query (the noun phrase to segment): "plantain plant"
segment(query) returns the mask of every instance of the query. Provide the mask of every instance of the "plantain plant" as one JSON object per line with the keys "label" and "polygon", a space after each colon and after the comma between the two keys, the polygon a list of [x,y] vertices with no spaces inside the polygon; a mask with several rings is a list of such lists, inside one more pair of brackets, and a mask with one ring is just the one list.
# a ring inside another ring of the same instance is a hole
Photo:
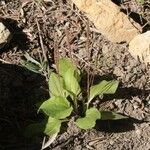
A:
{"label": "plantain plant", "polygon": [[45,114],[45,119],[43,122],[30,125],[27,129],[28,131],[32,131],[32,133],[42,132],[43,131],[46,135],[50,136],[57,135],[60,131],[60,127],[61,129],[62,122],[69,121],[70,117],[74,115],[76,119],[75,123],[79,128],[84,129],[90,129],[94,127],[96,123],[96,120],[100,119],[105,120],[109,119],[113,119],[113,120],[126,118],[127,117],[108,111],[101,111],[94,107],[91,107],[91,103],[94,99],[96,96],[100,95],[101,97],[105,94],[114,94],[116,91],[119,83],[115,80],[109,81],[104,80],[102,81],[98,84],[94,85],[89,88],[89,93],[86,93],[86,96],[83,97],[82,95],[83,90],[80,85],[81,77],[81,73],[79,69],[75,66],[69,58],[61,58],[58,63],[58,73],[53,72],[50,74],[49,81],[49,88],[50,98],[42,103],[37,111]]}

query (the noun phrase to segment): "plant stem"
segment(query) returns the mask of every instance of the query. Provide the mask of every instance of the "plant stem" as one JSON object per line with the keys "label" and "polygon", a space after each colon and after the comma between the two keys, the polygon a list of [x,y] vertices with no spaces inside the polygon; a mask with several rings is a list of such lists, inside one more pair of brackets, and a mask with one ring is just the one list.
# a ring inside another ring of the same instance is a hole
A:
{"label": "plant stem", "polygon": [[89,105],[89,103],[86,104],[86,109],[88,109]]}
{"label": "plant stem", "polygon": [[87,108],[87,104],[85,102],[86,96],[84,99],[83,97],[82,104],[82,113],[84,114],[86,112]]}
{"label": "plant stem", "polygon": [[62,122],[66,122],[70,120],[66,118],[62,120],[60,121]]}
{"label": "plant stem", "polygon": [[73,100],[75,112],[78,114],[78,107],[77,98],[78,97],[74,96]]}
{"label": "plant stem", "polygon": [[[86,46],[87,56],[88,62],[90,62],[90,55],[89,42],[89,34],[90,30],[89,27],[89,22],[87,22],[87,34],[86,32],[87,36]],[[89,97],[89,93],[90,83],[90,67],[87,67],[87,97]]]}

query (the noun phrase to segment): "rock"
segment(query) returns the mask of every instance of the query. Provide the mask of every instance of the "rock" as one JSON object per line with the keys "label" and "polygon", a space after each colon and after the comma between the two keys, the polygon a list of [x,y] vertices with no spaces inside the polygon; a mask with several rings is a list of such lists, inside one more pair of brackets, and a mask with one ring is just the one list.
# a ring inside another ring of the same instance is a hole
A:
{"label": "rock", "polygon": [[129,20],[127,16],[122,12],[120,10],[119,6],[118,6],[109,0],[72,0],[75,5],[82,11],[86,13],[86,15],[89,19],[89,20],[93,22],[95,26],[100,32],[101,33],[111,41],[116,43],[125,42],[129,43],[135,36],[139,34],[139,32],[137,28],[141,28],[139,24],[135,23],[131,18],[129,19],[133,22],[131,23]]}
{"label": "rock", "polygon": [[147,63],[150,63],[150,31],[148,31],[142,34],[138,35],[135,37],[133,39],[129,44],[129,51],[134,58],[137,59],[138,59],[139,56],[140,61]]}
{"label": "rock", "polygon": [[11,33],[10,32],[2,22],[0,22],[0,49],[4,47],[6,43],[10,41],[11,35]]}

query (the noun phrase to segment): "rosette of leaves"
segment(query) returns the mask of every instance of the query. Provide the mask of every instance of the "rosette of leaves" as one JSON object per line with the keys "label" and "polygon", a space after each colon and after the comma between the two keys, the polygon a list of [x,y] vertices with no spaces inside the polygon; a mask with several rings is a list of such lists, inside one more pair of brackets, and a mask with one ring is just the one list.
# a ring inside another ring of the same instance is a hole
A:
{"label": "rosette of leaves", "polygon": [[58,73],[53,72],[50,74],[49,81],[49,88],[50,98],[42,103],[37,111],[45,114],[46,118],[42,123],[34,124],[28,127],[28,130],[34,129],[32,131],[33,133],[42,132],[50,136],[57,135],[60,131],[61,126],[63,121],[68,121],[70,117],[74,114],[78,117],[75,122],[78,127],[82,129],[89,129],[94,127],[96,123],[96,120],[101,119],[103,120],[112,119],[114,120],[126,118],[124,116],[117,114],[113,112],[106,111],[101,111],[94,107],[89,107],[90,105],[89,104],[94,100],[96,96],[100,95],[101,97],[105,94],[113,94],[116,92],[119,82],[114,80],[110,81],[102,80],[99,84],[91,86],[86,98],[83,98],[84,107],[82,111],[82,115],[78,113],[81,112],[78,110],[80,105],[79,101],[83,101],[81,100],[83,99],[79,98],[82,93],[82,88],[80,87],[81,73],[79,69],[73,63],[69,58],[62,58],[59,60],[58,69]]}

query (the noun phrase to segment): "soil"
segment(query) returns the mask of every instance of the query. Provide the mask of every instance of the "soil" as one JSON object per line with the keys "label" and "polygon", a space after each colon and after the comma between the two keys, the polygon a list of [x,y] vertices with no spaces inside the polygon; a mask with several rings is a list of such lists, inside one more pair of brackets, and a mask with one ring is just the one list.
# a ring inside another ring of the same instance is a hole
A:
{"label": "soil", "polygon": [[[98,97],[93,104],[102,110],[111,110],[126,115],[129,119],[114,121],[98,121],[94,129],[83,131],[77,128],[74,123],[74,118],[71,119],[66,130],[60,134],[47,150],[96,150],[150,150],[150,65],[141,63],[133,58],[128,51],[128,44],[124,43],[118,44],[111,43],[107,38],[100,34],[88,20],[83,13],[78,10],[70,1],[60,0],[0,0],[0,17],[4,24],[8,27],[12,34],[12,40],[2,49],[0,49],[0,150],[40,150],[43,142],[43,136],[38,136],[32,139],[29,139],[23,136],[23,132],[26,126],[35,121],[39,121],[42,117],[36,113],[37,109],[35,104],[49,97],[46,77],[42,74],[38,74],[28,70],[21,65],[21,60],[23,59],[26,52],[36,60],[40,61],[46,58],[48,60],[50,69],[54,68],[54,55],[55,51],[59,51],[59,55],[72,57],[74,61],[82,70],[89,70],[91,74],[95,76],[95,82],[105,79],[116,79],[120,81],[119,87],[115,95],[107,96],[100,102]],[[136,0],[120,1],[112,0],[116,3],[126,12],[136,12],[131,16],[143,26],[143,31],[150,30],[150,4],[149,0],[145,0],[145,4],[139,4]],[[142,19],[139,21],[135,16]]]}

